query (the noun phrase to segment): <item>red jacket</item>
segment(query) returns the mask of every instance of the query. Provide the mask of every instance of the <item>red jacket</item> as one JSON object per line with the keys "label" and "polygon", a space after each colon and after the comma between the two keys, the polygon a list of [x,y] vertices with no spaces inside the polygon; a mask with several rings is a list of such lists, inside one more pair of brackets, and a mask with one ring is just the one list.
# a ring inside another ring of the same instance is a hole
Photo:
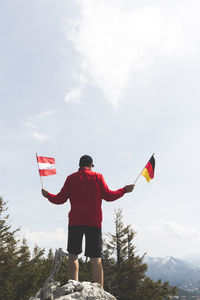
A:
{"label": "red jacket", "polygon": [[101,227],[102,219],[102,208],[101,210],[102,199],[109,201],[113,201],[123,196],[125,192],[123,188],[115,191],[111,191],[108,187],[102,175],[98,173],[94,172],[90,169],[86,167],[79,169],[79,171],[68,176],[60,192],[56,195],[48,193],[48,200],[55,204],[64,204],[69,198],[71,205],[71,209],[69,213],[69,226],[80,226]]}

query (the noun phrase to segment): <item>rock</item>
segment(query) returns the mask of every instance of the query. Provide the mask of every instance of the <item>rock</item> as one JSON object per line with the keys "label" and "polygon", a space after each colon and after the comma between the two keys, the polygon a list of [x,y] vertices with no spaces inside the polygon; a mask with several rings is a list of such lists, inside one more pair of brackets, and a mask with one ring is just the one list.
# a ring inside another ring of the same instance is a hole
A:
{"label": "rock", "polygon": [[84,282],[78,282],[73,280],[69,280],[67,284],[60,286],[59,282],[54,281],[54,277],[59,270],[61,261],[63,257],[67,255],[67,253],[63,252],[61,247],[56,252],[54,257],[50,274],[43,286],[36,294],[35,297],[28,298],[31,300],[75,300],[73,299],[82,300],[116,300],[116,298],[107,292],[102,288],[100,284],[96,283]]}
{"label": "rock", "polygon": [[41,290],[37,293],[35,297],[32,297],[28,300],[75,300],[73,299],[82,300],[116,300],[116,298],[104,290],[98,283],[82,282],[78,282],[73,280],[69,280],[68,283],[63,286],[60,286],[59,282],[52,281],[54,282],[47,282]]}

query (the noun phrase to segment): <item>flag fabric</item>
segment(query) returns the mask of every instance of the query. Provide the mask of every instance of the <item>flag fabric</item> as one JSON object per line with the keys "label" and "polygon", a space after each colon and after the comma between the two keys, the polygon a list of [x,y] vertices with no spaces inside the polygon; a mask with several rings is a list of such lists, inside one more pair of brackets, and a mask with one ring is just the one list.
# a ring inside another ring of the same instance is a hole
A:
{"label": "flag fabric", "polygon": [[56,174],[55,161],[55,159],[54,158],[39,156],[37,156],[38,167],[40,176],[47,176]]}
{"label": "flag fabric", "polygon": [[143,170],[141,174],[145,177],[148,182],[152,179],[154,178],[155,163],[155,159],[153,155],[152,156],[147,164]]}

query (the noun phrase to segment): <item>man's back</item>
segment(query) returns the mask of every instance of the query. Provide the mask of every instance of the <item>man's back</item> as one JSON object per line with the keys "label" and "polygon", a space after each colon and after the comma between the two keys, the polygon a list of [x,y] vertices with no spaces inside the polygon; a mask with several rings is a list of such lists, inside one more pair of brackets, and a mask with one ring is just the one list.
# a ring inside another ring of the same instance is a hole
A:
{"label": "man's back", "polygon": [[69,226],[88,226],[101,227],[102,218],[101,203],[102,205],[101,187],[100,189],[101,183],[101,175],[87,168],[81,168],[79,171],[73,174],[68,177],[69,182],[69,186],[70,192],[69,197],[71,205],[71,210],[69,213]]}
{"label": "man's back", "polygon": [[69,213],[69,226],[82,226],[101,227],[102,217],[102,211],[101,209],[102,199],[105,199],[107,201],[113,201],[123,196],[124,192],[123,188],[116,191],[110,191],[102,175],[98,173],[94,172],[89,168],[85,167],[79,169],[79,171],[68,176],[63,187],[60,192],[56,195],[49,194],[48,198],[52,203],[59,204],[65,203],[69,197],[71,205],[71,210]]}

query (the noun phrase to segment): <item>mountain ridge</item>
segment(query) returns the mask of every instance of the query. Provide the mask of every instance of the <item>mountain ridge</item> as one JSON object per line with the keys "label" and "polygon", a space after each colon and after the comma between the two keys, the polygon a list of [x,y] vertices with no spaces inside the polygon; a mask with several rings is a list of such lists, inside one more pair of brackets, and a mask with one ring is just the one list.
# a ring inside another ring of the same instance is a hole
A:
{"label": "mountain ridge", "polygon": [[169,281],[170,285],[174,285],[182,289],[189,291],[196,292],[200,293],[200,267],[198,266],[195,267],[192,263],[184,260],[175,258],[172,256],[168,256],[163,258],[159,257],[151,257],[147,256],[144,261],[147,264],[148,268],[147,272],[147,276],[151,277],[154,280],[162,279],[162,281]]}

